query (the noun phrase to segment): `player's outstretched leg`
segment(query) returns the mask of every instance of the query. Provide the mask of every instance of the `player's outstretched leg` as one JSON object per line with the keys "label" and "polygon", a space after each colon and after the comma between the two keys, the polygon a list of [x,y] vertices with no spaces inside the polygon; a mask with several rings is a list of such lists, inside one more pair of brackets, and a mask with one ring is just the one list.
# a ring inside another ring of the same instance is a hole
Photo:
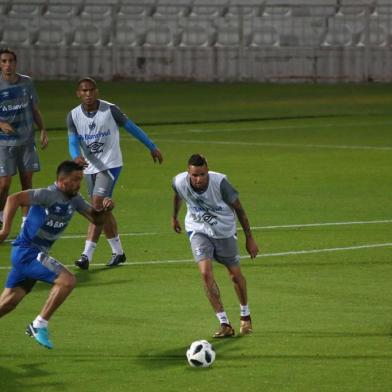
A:
{"label": "player's outstretched leg", "polygon": [[[64,266],[57,262],[57,267],[62,269],[61,271],[55,280],[49,296],[40,313],[33,322],[28,325],[26,329],[26,334],[32,337],[40,344],[49,349],[53,349],[53,344],[49,339],[48,322],[53,314],[64,301],[72,291],[76,284],[76,279],[74,275],[67,270]],[[51,258],[52,263],[56,261]]]}

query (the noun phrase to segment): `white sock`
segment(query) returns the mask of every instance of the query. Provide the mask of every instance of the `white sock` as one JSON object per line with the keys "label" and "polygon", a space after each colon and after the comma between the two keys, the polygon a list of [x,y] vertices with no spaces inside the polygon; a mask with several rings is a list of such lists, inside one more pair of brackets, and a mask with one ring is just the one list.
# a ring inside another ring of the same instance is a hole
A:
{"label": "white sock", "polygon": [[44,319],[39,315],[38,315],[33,322],[33,327],[36,328],[47,328],[48,326],[48,321]]}
{"label": "white sock", "polygon": [[244,305],[240,305],[240,316],[242,317],[249,316],[250,314],[250,312],[248,304]]}
{"label": "white sock", "polygon": [[113,254],[117,254],[120,255],[124,254],[124,253],[119,235],[116,237],[108,239],[108,241],[111,247],[112,251]]}
{"label": "white sock", "polygon": [[97,244],[94,242],[87,240],[85,242],[85,247],[83,253],[83,254],[87,256],[88,259],[91,263],[92,257],[93,259],[93,254],[96,248]]}
{"label": "white sock", "polygon": [[230,323],[227,316],[226,312],[222,311],[224,312],[220,312],[216,313],[216,315],[220,323],[221,324],[225,323],[226,324],[230,324]]}

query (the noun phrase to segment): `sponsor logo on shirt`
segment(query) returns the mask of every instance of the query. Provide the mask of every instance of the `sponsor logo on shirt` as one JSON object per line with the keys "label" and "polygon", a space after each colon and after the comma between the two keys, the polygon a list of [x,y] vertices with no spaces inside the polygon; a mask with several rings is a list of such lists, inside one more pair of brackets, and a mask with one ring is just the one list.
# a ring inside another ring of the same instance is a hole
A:
{"label": "sponsor logo on shirt", "polygon": [[87,146],[88,150],[89,149],[91,154],[97,154],[103,152],[103,149],[104,143],[94,142],[88,145]]}
{"label": "sponsor logo on shirt", "polygon": [[100,131],[96,133],[92,134],[79,135],[79,140],[82,141],[86,141],[98,139],[104,137],[110,136],[111,134],[111,130],[109,129],[106,131]]}
{"label": "sponsor logo on shirt", "polygon": [[10,104],[6,105],[7,104],[0,104],[0,109],[3,113],[4,112],[14,111],[27,108],[29,104],[28,102],[21,102],[23,103],[13,104],[15,105]]}

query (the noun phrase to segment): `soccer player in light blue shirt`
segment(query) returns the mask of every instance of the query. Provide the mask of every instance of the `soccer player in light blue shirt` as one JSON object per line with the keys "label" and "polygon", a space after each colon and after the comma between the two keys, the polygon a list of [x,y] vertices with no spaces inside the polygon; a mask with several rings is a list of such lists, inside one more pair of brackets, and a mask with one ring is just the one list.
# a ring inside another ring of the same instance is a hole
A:
{"label": "soccer player in light blue shirt", "polygon": [[[77,84],[77,95],[82,103],[70,111],[67,117],[69,148],[70,155],[75,161],[85,167],[84,172],[92,205],[99,209],[104,197],[111,196],[123,166],[123,162],[120,144],[120,127],[122,127],[139,141],[149,150],[154,161],[161,163],[163,159],[161,152],[149,138],[144,131],[131,121],[116,105],[98,98],[99,94],[96,81],[88,76],[79,80]],[[88,269],[98,242],[102,229],[112,250],[112,258],[108,261],[107,266],[112,267],[125,262],[126,258],[119,235],[116,220],[113,214],[109,215],[102,228],[91,224],[89,225],[85,247],[79,259],[75,261],[75,265],[82,269]]]}

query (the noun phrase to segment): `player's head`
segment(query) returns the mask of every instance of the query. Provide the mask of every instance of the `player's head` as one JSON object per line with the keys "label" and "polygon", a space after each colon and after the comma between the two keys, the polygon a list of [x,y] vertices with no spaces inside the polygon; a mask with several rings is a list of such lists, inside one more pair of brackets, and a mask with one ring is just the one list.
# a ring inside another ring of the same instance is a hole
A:
{"label": "player's head", "polygon": [[56,184],[58,188],[68,196],[71,197],[75,196],[78,192],[80,188],[81,182],[83,178],[83,167],[73,161],[68,160],[63,162],[57,167],[56,176]]}
{"label": "player's head", "polygon": [[81,99],[83,106],[88,110],[95,110],[99,93],[96,82],[93,78],[89,77],[82,77],[77,83],[77,88],[76,92],[77,96]]}
{"label": "player's head", "polygon": [[7,48],[2,48],[4,49],[0,49],[0,68],[2,73],[6,75],[11,75],[15,73],[16,69],[17,57],[15,52]]}
{"label": "player's head", "polygon": [[14,61],[15,61],[16,64],[17,60],[17,57],[15,52],[8,48],[1,48],[0,51],[0,58],[1,56],[1,55],[6,54],[12,56]]}
{"label": "player's head", "polygon": [[188,161],[188,173],[192,187],[198,190],[203,190],[207,188],[208,184],[208,164],[206,159],[203,155],[199,154],[193,154]]}

